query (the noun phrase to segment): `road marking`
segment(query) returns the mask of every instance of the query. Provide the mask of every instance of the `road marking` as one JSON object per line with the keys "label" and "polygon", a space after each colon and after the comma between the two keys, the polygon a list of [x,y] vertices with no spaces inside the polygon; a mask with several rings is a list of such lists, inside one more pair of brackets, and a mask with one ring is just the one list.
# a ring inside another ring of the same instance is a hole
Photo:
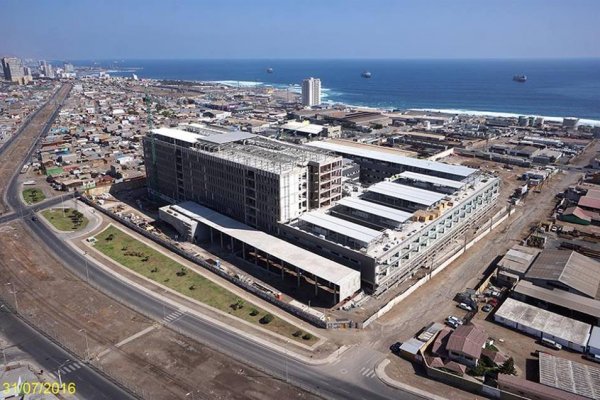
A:
{"label": "road marking", "polygon": [[370,370],[368,374],[367,375],[368,378],[374,378],[376,374],[374,370]]}
{"label": "road marking", "polygon": [[69,372],[71,372],[75,370],[72,365],[67,365],[63,367],[63,368]]}
{"label": "road marking", "polygon": [[179,310],[176,310],[171,313],[163,318],[163,321],[166,323],[171,323],[185,315],[185,313]]}
{"label": "road marking", "polygon": [[361,374],[365,374],[363,373],[368,370],[366,367],[362,367],[360,371]]}
{"label": "road marking", "polygon": [[72,367],[76,370],[82,367],[81,366],[79,363],[75,363],[70,366]]}

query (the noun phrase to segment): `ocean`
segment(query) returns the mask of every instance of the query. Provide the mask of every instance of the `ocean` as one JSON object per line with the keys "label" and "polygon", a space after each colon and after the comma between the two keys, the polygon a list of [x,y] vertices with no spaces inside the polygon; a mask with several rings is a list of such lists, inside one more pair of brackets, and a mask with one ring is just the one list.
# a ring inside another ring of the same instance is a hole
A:
{"label": "ocean", "polygon": [[[141,78],[210,81],[218,81],[244,85],[269,85],[298,91],[302,79],[311,76],[321,78],[324,101],[379,108],[402,109],[412,108],[423,109],[450,110],[460,112],[507,113],[561,117],[570,116],[600,121],[600,59],[574,59],[569,60],[140,60],[98,61],[97,65],[116,70],[110,75],[129,76],[134,72]],[[522,84],[511,79],[515,74],[525,74],[529,79]],[[370,79],[362,78],[361,73],[367,70],[373,74]],[[78,61],[76,65],[92,65],[93,61]],[[267,73],[267,68],[273,68],[273,73]]]}

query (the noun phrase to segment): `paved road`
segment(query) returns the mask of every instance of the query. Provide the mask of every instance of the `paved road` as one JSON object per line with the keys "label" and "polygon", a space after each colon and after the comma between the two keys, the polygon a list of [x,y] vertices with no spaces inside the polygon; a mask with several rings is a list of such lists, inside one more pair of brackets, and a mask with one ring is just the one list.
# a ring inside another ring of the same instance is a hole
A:
{"label": "paved road", "polygon": [[[6,309],[0,306],[0,332],[21,350],[26,353],[47,372],[57,376],[59,367],[61,368],[61,377],[64,382],[75,382],[77,397],[88,399],[99,400],[130,399],[131,396],[80,361],[73,359],[71,355],[39,333],[13,314],[5,311]],[[10,355],[6,361],[12,361]]]}
{"label": "paved road", "polygon": [[[326,397],[342,399],[420,399],[412,394],[390,388],[373,375],[373,369],[377,362],[384,358],[386,354],[363,348],[354,348],[344,354],[338,365],[320,366],[316,367],[295,360],[282,353],[262,346],[245,337],[241,337],[221,327],[191,315],[185,314],[169,323],[176,329],[215,349],[222,351],[240,360],[299,386],[319,393]],[[164,316],[177,310],[144,291],[129,286],[105,271],[92,260],[84,260],[84,256],[56,237],[53,231],[44,224],[24,217],[25,224],[40,241],[46,243],[69,270],[86,280],[87,273],[91,282],[111,296],[137,309],[156,320],[161,320]],[[104,392],[112,393],[119,390],[89,368],[83,366],[80,379],[79,375],[74,375],[73,379],[81,389],[81,393],[92,392],[100,386]],[[32,207],[24,207],[20,199],[17,172],[34,151],[32,147],[15,173],[5,194],[6,203],[14,210],[15,217],[27,214],[22,210],[30,210]],[[31,347],[30,354],[43,365],[46,357],[57,360],[64,360],[66,356],[60,352],[58,348],[53,349],[39,341],[40,350],[45,354],[40,361],[36,355],[37,347]],[[46,125],[42,135],[50,128],[55,113]],[[43,338],[38,334],[39,340]]]}
{"label": "paved road", "polygon": [[[0,216],[0,225],[20,218],[28,218],[32,217],[36,210],[48,208],[59,204],[71,198],[76,197],[76,193],[63,194],[63,195],[44,200],[44,201],[28,206],[19,205],[16,212],[8,213]],[[18,191],[17,194],[18,197]]]}

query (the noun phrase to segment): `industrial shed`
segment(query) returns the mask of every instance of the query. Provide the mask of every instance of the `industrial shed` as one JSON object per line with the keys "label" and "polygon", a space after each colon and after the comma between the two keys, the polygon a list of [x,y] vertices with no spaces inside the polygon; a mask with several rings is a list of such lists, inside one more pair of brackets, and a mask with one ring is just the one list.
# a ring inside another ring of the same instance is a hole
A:
{"label": "industrial shed", "polygon": [[574,320],[510,298],[508,298],[496,312],[493,317],[495,321],[511,328],[513,328],[539,338],[547,338],[555,341],[565,347],[581,353],[585,352],[590,334],[591,326],[592,325]]}

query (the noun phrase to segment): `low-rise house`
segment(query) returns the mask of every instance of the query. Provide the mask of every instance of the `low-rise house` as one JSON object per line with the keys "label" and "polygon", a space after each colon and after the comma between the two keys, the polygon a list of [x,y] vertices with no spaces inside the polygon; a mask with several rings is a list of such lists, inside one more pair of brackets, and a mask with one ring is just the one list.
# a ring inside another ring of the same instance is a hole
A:
{"label": "low-rise house", "polygon": [[477,367],[482,351],[486,343],[488,336],[484,329],[476,325],[470,323],[468,324],[459,326],[450,336],[446,347],[449,359],[468,366],[471,367]]}

